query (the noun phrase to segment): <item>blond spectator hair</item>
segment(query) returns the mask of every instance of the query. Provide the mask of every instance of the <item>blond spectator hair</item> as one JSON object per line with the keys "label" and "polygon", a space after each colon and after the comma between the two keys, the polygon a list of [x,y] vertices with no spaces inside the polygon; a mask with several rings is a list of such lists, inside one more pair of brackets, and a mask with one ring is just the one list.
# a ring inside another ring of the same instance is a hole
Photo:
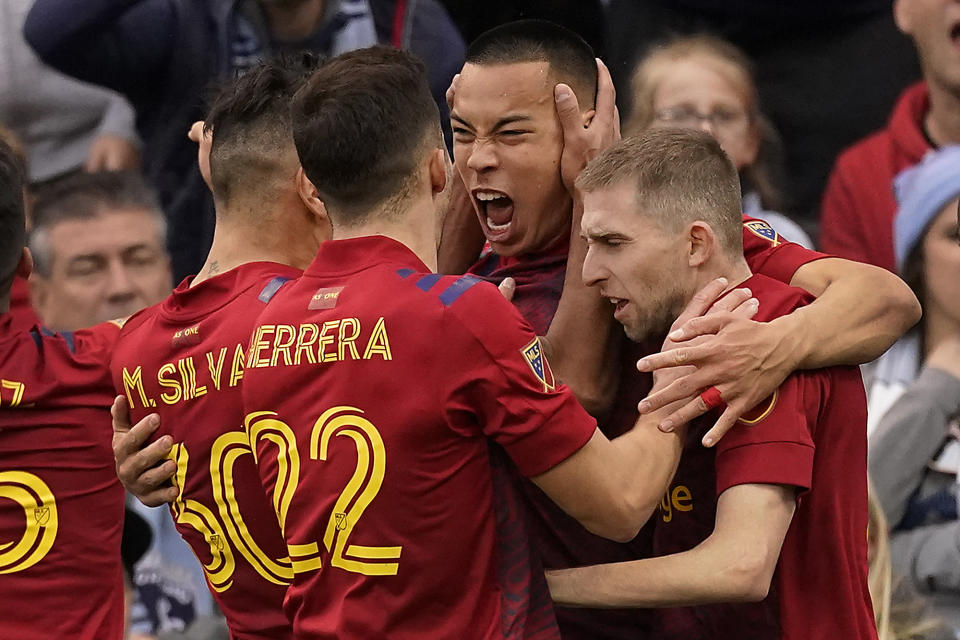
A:
{"label": "blond spectator hair", "polygon": [[726,79],[741,95],[748,116],[749,134],[758,139],[758,153],[755,161],[741,170],[746,183],[757,192],[764,208],[777,211],[783,208],[783,196],[777,184],[782,168],[782,143],[775,129],[759,107],[759,96],[753,72],[753,66],[747,55],[734,45],[718,37],[706,34],[700,34],[674,38],[654,47],[638,61],[631,78],[633,108],[623,127],[626,135],[633,135],[651,126],[655,120],[654,99],[658,86],[669,73],[673,64],[683,60],[696,58]]}
{"label": "blond spectator hair", "polygon": [[637,191],[636,209],[638,214],[650,217],[664,230],[677,233],[686,225],[696,221],[706,222],[714,232],[723,251],[730,257],[742,257],[742,243],[740,187],[736,169],[715,138],[703,131],[692,129],[655,128],[645,130],[634,136],[624,139],[602,153],[589,163],[575,183],[582,192],[591,192],[625,182],[633,182]]}

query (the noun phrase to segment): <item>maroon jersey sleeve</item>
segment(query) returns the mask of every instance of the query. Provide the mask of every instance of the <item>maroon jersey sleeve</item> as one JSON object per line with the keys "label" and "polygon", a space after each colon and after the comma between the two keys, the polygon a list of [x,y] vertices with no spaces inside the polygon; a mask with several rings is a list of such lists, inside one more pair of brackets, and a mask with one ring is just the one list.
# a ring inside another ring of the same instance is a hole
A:
{"label": "maroon jersey sleeve", "polygon": [[717,495],[735,485],[752,483],[792,485],[802,489],[810,489],[815,448],[805,409],[803,374],[793,374],[768,398],[742,417],[733,429],[718,443],[716,457]]}
{"label": "maroon jersey sleeve", "polygon": [[810,262],[832,256],[807,249],[800,245],[790,242],[782,237],[765,221],[745,216],[742,216],[743,229],[742,234],[744,255],[752,272],[762,274],[789,285],[797,269]]}
{"label": "maroon jersey sleeve", "polygon": [[556,383],[537,336],[512,305],[505,301],[499,291],[488,283],[479,283],[448,307],[452,337],[467,350],[470,367],[452,372],[448,406],[450,413],[473,414],[474,420],[452,420],[451,424],[477,424],[484,434],[503,446],[523,474],[531,476],[545,472],[569,457],[588,441],[596,429],[596,421],[584,411],[568,388]]}

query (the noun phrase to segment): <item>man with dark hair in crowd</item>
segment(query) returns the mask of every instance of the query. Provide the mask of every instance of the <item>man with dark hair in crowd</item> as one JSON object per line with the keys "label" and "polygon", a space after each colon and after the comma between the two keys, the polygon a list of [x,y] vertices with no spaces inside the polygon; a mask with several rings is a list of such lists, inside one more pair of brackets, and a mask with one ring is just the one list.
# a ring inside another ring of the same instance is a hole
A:
{"label": "man with dark hair in crowd", "polygon": [[[584,606],[661,607],[653,637],[662,639],[717,638],[782,638],[876,640],[867,579],[866,400],[858,367],[832,367],[793,373],[769,397],[740,422],[751,427],[733,429],[715,448],[703,448],[694,438],[688,443],[654,526],[653,557],[632,562],[561,571],[551,576],[551,592],[558,603]],[[584,195],[583,233],[590,247],[583,268],[584,280],[617,305],[616,317],[631,340],[663,339],[686,304],[703,284],[721,276],[750,289],[760,303],[756,321],[769,321],[811,301],[810,294],[750,271],[742,253],[740,188],[737,171],[714,137],[702,131],[655,129],[625,140],[591,161],[576,183]],[[705,429],[710,422],[702,419],[690,425],[690,430]]]}
{"label": "man with dark hair in crowd", "polygon": [[[601,101],[613,89],[603,66],[598,80],[589,47],[574,34],[551,24],[532,20],[496,27],[470,45],[462,72],[455,80],[451,98],[456,166],[464,181],[492,250],[470,272],[495,281],[510,275],[518,282],[515,304],[539,333],[557,306],[566,265],[568,223],[583,203],[573,185],[580,168],[566,170],[562,161],[564,142],[558,122],[578,121],[592,129],[595,99],[597,118],[605,111]],[[764,399],[795,369],[872,360],[918,318],[917,300],[897,278],[880,270],[814,253],[782,240],[764,221],[745,219],[742,231],[744,250],[751,268],[818,295],[816,302],[774,321],[761,324],[723,314],[694,322],[674,336],[685,340],[704,332],[718,334],[700,346],[683,346],[643,360],[644,369],[681,364],[698,365],[696,370],[646,400],[641,409],[649,411],[716,385],[716,402],[728,404],[715,429],[706,434],[710,442],[735,423],[738,417]],[[608,544],[583,532],[581,527],[549,504],[537,490],[526,483],[543,561],[550,568],[646,557],[650,549],[642,539],[632,547]],[[644,620],[622,613],[567,610],[560,615],[561,626],[570,637],[635,637]],[[642,386],[634,382],[618,395],[620,409],[602,423],[610,436],[628,427],[634,406],[628,392]],[[566,361],[562,352],[556,359],[557,374],[578,391],[578,372],[591,368],[590,358]],[[680,425],[710,408],[698,397],[664,421]],[[634,371],[632,361],[650,349],[624,349],[624,378]],[[592,334],[594,359],[604,354],[602,331]],[[601,391],[587,398],[612,398]]]}
{"label": "man with dark hair in crowd", "polygon": [[324,210],[314,195],[298,190],[299,163],[290,128],[289,101],[315,65],[312,58],[299,57],[259,64],[222,90],[208,112],[201,144],[201,171],[208,176],[216,204],[217,224],[211,253],[198,276],[183,281],[166,300],[130,317],[115,350],[111,367],[117,391],[125,395],[114,411],[122,417],[128,407],[135,420],[156,411],[161,425],[138,458],[129,459],[145,442],[143,430],[120,438],[119,475],[148,455],[173,459],[146,470],[146,481],[176,473],[175,487],[161,486],[144,500],[152,505],[168,501],[178,530],[204,565],[207,581],[233,635],[245,638],[280,639],[293,637],[281,604],[294,571],[273,508],[262,489],[244,431],[240,389],[247,345],[255,317],[285,281],[297,278],[330,233]]}
{"label": "man with dark hair in crowd", "polygon": [[463,58],[463,40],[438,0],[131,0],[37,0],[25,23],[25,36],[44,62],[70,75],[120,91],[133,103],[144,148],[144,171],[157,190],[170,223],[169,242],[176,279],[194,273],[203,263],[213,235],[214,218],[209,196],[191,160],[193,150],[182,134],[201,116],[202,96],[211,80],[244,72],[259,60],[277,53],[294,53],[304,50],[329,56],[382,42],[411,50],[428,62],[432,92],[443,109],[444,91]]}
{"label": "man with dark hair in crowd", "polygon": [[25,246],[25,216],[23,204],[23,178],[9,147],[0,142],[0,496],[0,574],[0,617],[5,637],[34,640],[58,637],[82,640],[120,640],[124,629],[124,592],[120,549],[123,520],[123,491],[116,478],[110,447],[110,433],[106,409],[114,395],[106,363],[120,328],[112,322],[72,333],[55,334],[39,327],[24,332],[12,331],[8,312],[10,285],[14,276],[28,277],[33,260]]}
{"label": "man with dark hair in crowd", "polygon": [[164,298],[171,289],[170,263],[165,247],[166,224],[154,194],[135,173],[77,173],[38,191],[34,203],[29,245],[34,259],[34,272],[29,284],[33,303],[45,325],[57,330],[74,330],[111,319],[125,317]]}
{"label": "man with dark hair in crowd", "polygon": [[555,382],[538,337],[494,287],[472,276],[442,276],[435,273],[446,186],[452,174],[422,64],[405,52],[380,47],[344,54],[321,68],[295,96],[292,111],[294,137],[303,168],[302,185],[325,203],[334,233],[299,280],[282,289],[261,314],[251,342],[243,388],[245,422],[265,490],[274,497],[295,572],[285,605],[298,638],[557,638],[553,615],[529,615],[533,574],[526,563],[527,547],[498,547],[496,492],[509,491],[491,469],[490,443],[502,448],[524,474],[586,527],[610,538],[630,540],[654,508],[673,471],[681,438],[656,430],[656,416],[642,417],[635,427],[611,443],[565,387]]}

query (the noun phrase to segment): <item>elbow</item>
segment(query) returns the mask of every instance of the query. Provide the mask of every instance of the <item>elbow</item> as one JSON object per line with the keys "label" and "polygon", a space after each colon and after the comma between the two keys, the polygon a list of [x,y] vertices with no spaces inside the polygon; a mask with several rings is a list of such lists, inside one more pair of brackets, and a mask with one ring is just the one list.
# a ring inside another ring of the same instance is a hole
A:
{"label": "elbow", "polygon": [[767,598],[773,577],[776,562],[769,562],[765,553],[748,552],[737,558],[732,558],[730,563],[718,577],[718,583],[725,585],[723,597],[728,602],[751,603],[759,602]]}
{"label": "elbow", "polygon": [[612,385],[594,384],[588,385],[577,385],[580,389],[571,389],[585,411],[595,418],[599,419],[606,415],[612,407],[614,401],[615,395]]}
{"label": "elbow", "polygon": [[656,505],[640,504],[622,499],[616,504],[611,503],[604,516],[589,524],[585,523],[586,528],[595,534],[615,542],[624,543],[629,542],[634,539],[652,514]]}
{"label": "elbow", "polygon": [[899,290],[896,301],[902,320],[902,334],[918,323],[922,316],[922,308],[920,303],[916,296],[904,282],[898,278]]}

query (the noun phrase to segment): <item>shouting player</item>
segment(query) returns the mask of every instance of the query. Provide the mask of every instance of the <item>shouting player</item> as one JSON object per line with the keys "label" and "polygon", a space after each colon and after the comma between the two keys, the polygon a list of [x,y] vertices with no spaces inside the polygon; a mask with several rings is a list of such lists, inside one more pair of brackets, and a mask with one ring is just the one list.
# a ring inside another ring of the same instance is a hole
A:
{"label": "shouting player", "polygon": [[120,329],[110,322],[87,330],[55,334],[39,327],[23,332],[12,331],[9,310],[10,285],[15,275],[27,278],[33,262],[25,245],[25,220],[22,177],[9,147],[0,141],[0,575],[0,636],[22,640],[65,638],[81,640],[120,640],[124,630],[124,592],[120,549],[123,520],[123,491],[114,474],[107,412],[113,393],[106,362]]}
{"label": "shouting player", "polygon": [[[595,62],[589,46],[570,31],[543,21],[523,21],[492,28],[469,46],[466,63],[451,92],[455,163],[463,178],[492,249],[470,272],[495,282],[508,275],[519,283],[513,302],[538,332],[542,332],[557,308],[566,265],[566,225],[582,203],[573,183],[579,171],[563,161],[569,141],[560,131],[593,130],[598,119],[613,117],[612,86],[605,68]],[[882,270],[812,252],[784,240],[762,221],[744,218],[742,232],[746,260],[753,270],[805,289],[819,297],[812,304],[768,323],[756,323],[721,313],[686,332],[685,340],[706,329],[720,333],[701,345],[670,350],[645,360],[647,369],[679,363],[700,365],[695,371],[650,397],[645,409],[680,399],[715,384],[728,406],[710,439],[729,428],[738,416],[768,396],[793,369],[873,360],[920,316],[916,299],[899,279]],[[552,354],[556,372],[601,420],[606,434],[613,436],[632,424],[636,398],[629,396],[643,384],[630,378],[636,358],[653,350],[647,347],[619,349],[625,354],[618,394],[593,386],[594,372],[617,370],[603,359],[606,338],[600,330],[583,335],[574,358],[564,357],[568,344],[556,343]],[[628,546],[614,545],[590,535],[527,484],[540,550],[548,568],[643,558],[650,550],[642,539]],[[565,637],[636,638],[645,618],[628,613],[569,609],[560,613]],[[695,397],[672,421],[679,424],[706,410]],[[612,416],[602,402],[616,396],[619,406]]]}
{"label": "shouting player", "polygon": [[243,390],[245,425],[256,452],[260,475],[280,517],[295,573],[285,604],[298,638],[556,638],[554,628],[527,628],[515,618],[514,601],[525,599],[528,577],[511,570],[512,558],[497,552],[490,445],[495,442],[543,491],[592,531],[620,540],[630,540],[655,507],[675,468],[681,438],[658,431],[652,415],[612,443],[604,437],[567,388],[555,382],[537,336],[495,287],[474,278],[436,275],[436,243],[450,169],[422,64],[408,54],[384,47],[343,54],[317,71],[293,99],[294,137],[308,185],[325,203],[334,231],[300,279],[281,290],[263,312],[251,340]]}
{"label": "shouting player", "polygon": [[[139,462],[148,482],[175,474],[174,488],[163,486],[144,497],[155,505],[169,499],[176,527],[203,564],[209,585],[235,639],[280,639],[293,637],[281,605],[294,570],[272,506],[262,490],[244,430],[240,390],[248,341],[255,318],[285,282],[299,276],[330,232],[324,209],[313,194],[298,190],[299,163],[291,132],[288,104],[314,66],[310,58],[259,64],[222,91],[210,109],[201,141],[200,164],[214,194],[217,218],[213,247],[200,274],[181,283],[166,300],[130,317],[111,361],[114,380],[135,419],[157,412],[161,424],[150,447],[131,459],[143,433],[125,437],[118,460],[121,470]],[[168,454],[172,460],[153,470],[147,456]]]}
{"label": "shouting player", "polygon": [[[714,450],[689,442],[655,523],[654,557],[634,562],[561,571],[550,577],[553,595],[559,603],[607,607],[684,607],[663,610],[655,637],[667,640],[694,638],[780,638],[875,640],[876,634],[867,583],[866,401],[858,368],[834,367],[792,374],[741,422],[753,428],[734,428]],[[741,255],[739,182],[735,168],[713,137],[701,131],[654,129],[624,141],[592,161],[577,182],[584,195],[583,233],[590,247],[583,269],[584,279],[617,305],[615,314],[630,339],[665,338],[671,322],[701,285],[718,277],[749,287],[760,304],[756,319],[765,323],[810,303],[810,294],[751,271]],[[708,405],[714,402],[709,391],[701,395]]]}

